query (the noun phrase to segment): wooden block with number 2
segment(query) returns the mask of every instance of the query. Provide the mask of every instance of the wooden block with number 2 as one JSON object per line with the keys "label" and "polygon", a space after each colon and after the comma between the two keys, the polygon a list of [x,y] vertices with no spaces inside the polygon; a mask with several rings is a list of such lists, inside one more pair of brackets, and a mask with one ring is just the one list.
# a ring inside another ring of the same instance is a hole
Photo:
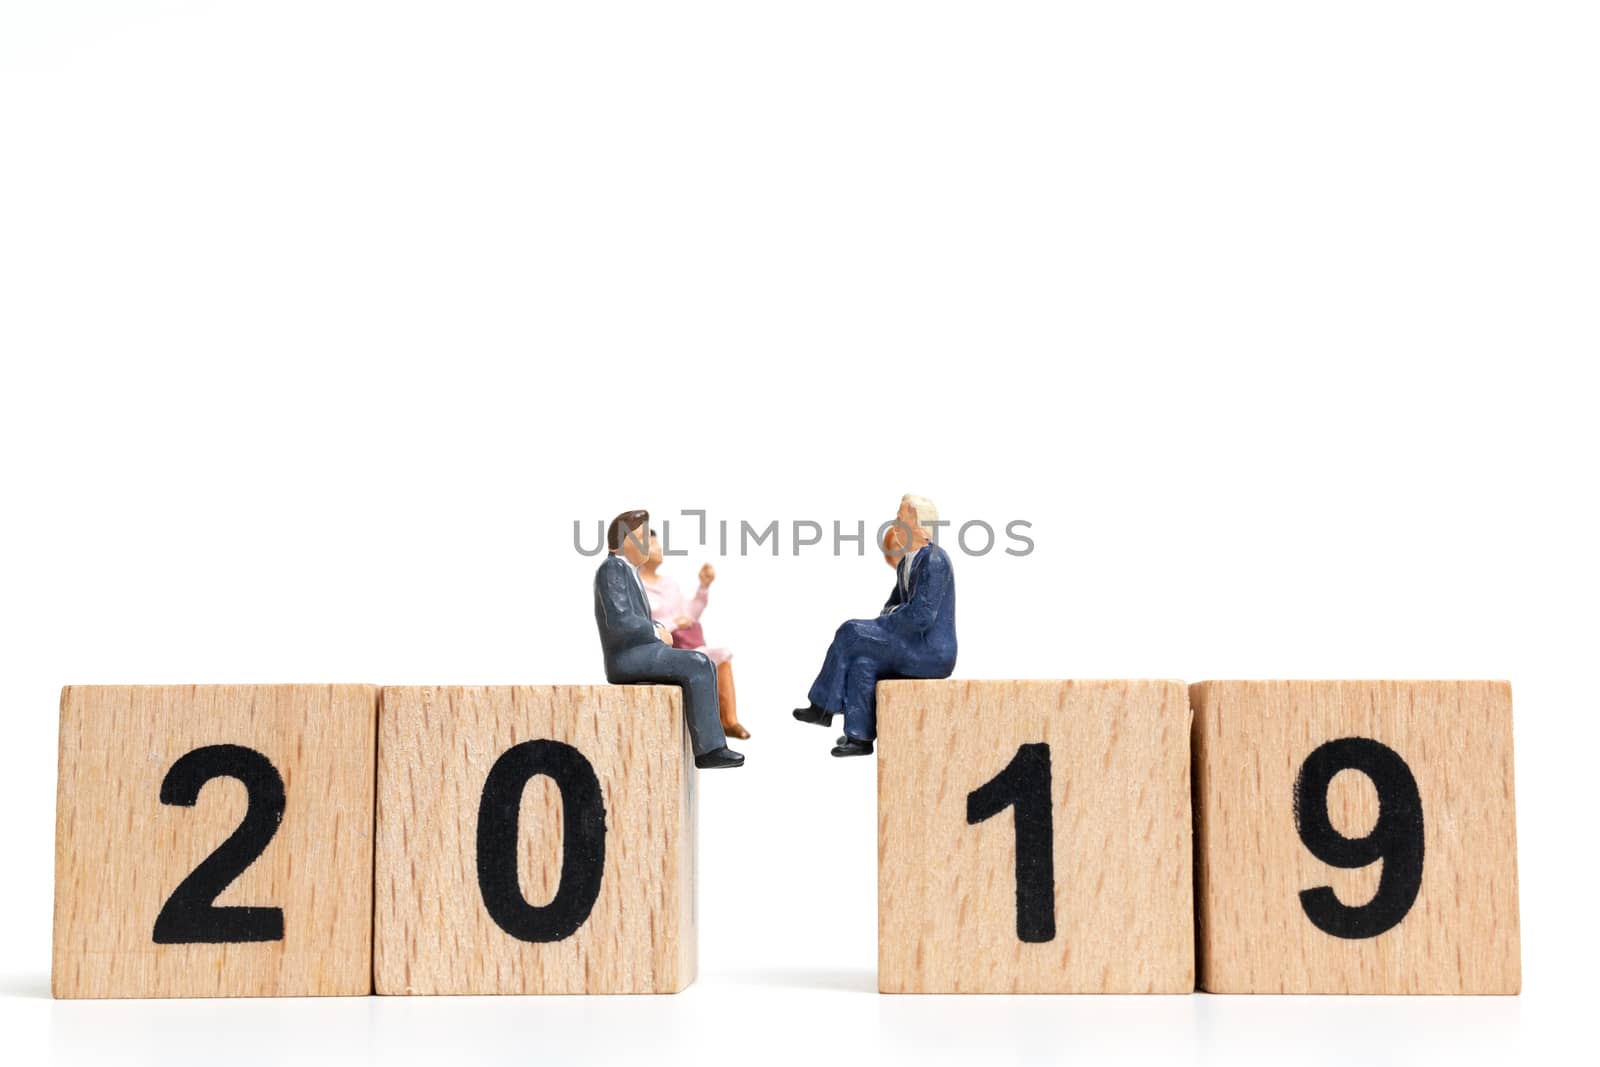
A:
{"label": "wooden block with number 2", "polygon": [[362,995],[370,993],[376,688],[362,685],[72,686],[62,691],[57,816],[53,993],[59,997]]}

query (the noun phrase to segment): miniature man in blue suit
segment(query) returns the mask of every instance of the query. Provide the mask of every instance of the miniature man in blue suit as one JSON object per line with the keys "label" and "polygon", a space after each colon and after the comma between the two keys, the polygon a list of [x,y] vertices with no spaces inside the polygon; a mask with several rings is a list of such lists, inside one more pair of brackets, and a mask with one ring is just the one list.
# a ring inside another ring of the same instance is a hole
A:
{"label": "miniature man in blue suit", "polygon": [[716,670],[704,652],[673,649],[669,632],[652,620],[648,599],[637,569],[648,554],[647,511],[627,511],[612,521],[607,534],[610,553],[597,570],[594,587],[595,615],[603,650],[607,682],[625,684],[677,684],[683,689],[684,712],[697,767],[704,769],[742,766],[744,756],[728,748],[720,722]]}
{"label": "miniature man in blue suit", "polygon": [[937,510],[927,498],[909,495],[903,497],[897,516],[898,528],[909,534],[897,570],[897,583],[881,613],[875,619],[846,621],[838,630],[809,696],[810,706],[793,711],[797,720],[827,727],[835,714],[843,712],[845,733],[831,752],[836,758],[871,754],[876,733],[875,686],[880,679],[928,679],[948,677],[953,671],[957,652],[953,571],[948,554],[933,541],[929,524],[938,522]]}

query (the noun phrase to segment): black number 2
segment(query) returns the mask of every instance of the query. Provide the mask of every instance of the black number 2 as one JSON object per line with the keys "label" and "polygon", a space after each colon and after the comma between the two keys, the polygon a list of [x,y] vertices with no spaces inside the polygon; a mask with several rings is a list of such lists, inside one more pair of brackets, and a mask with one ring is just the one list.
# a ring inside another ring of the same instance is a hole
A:
{"label": "black number 2", "polygon": [[[502,753],[491,768],[482,791],[477,828],[477,869],[480,893],[491,918],[509,935],[528,942],[555,942],[572,935],[587,919],[600,893],[605,858],[606,816],[600,784],[591,763],[575,748],[559,741],[544,739],[521,742]],[[518,825],[521,800],[526,784],[538,774],[550,777],[561,792],[563,816],[561,877],[554,898],[544,906],[529,905],[518,882]]]}
{"label": "black number 2", "polygon": [[283,940],[283,912],[277,907],[217,906],[212,902],[262,854],[280,826],[286,805],[285,787],[279,772],[264,755],[247,747],[225,744],[198,748],[182,756],[171,766],[160,788],[160,799],[163,804],[194,807],[202,787],[213,778],[232,777],[245,784],[248,799],[245,817],[233,833],[177,886],[158,914],[152,931],[155,944],[264,942]]}
{"label": "black number 2", "polygon": [[[1379,886],[1368,904],[1352,907],[1341,903],[1329,885],[1301,891],[1300,900],[1308,919],[1323,932],[1345,939],[1363,939],[1378,936],[1400,923],[1413,905],[1421,886],[1424,852],[1423,810],[1416,781],[1406,762],[1393,750],[1370,738],[1350,737],[1326,742],[1311,753],[1302,765],[1294,788],[1294,817],[1300,838],[1310,852],[1325,863],[1340,868],[1360,868],[1382,860]],[[1378,795],[1379,815],[1371,832],[1363,838],[1347,838],[1330,824],[1326,794],[1334,776],[1346,769],[1359,771],[1371,780]]]}
{"label": "black number 2", "polygon": [[1050,942],[1055,936],[1053,832],[1050,747],[1045,743],[1023,744],[1003,771],[967,796],[967,824],[977,824],[1012,806],[1014,810],[1016,908],[1017,937],[1023,942],[1034,943]]}

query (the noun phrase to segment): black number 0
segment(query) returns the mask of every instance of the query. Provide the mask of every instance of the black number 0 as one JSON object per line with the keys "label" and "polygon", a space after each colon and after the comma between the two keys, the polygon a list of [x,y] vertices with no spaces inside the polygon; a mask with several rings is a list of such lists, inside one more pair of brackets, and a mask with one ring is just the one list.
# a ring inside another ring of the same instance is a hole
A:
{"label": "black number 0", "polygon": [[160,799],[163,804],[194,807],[202,787],[213,778],[232,777],[245,784],[248,799],[245,817],[233,833],[177,886],[158,914],[153,929],[153,942],[160,944],[261,942],[283,940],[283,912],[279,907],[216,906],[213,900],[262,854],[280,826],[286,806],[285,786],[279,772],[263,754],[244,746],[226,744],[201,747],[182,756],[172,765],[161,785]]}
{"label": "black number 0", "polygon": [[[1300,838],[1310,852],[1325,863],[1340,868],[1358,868],[1383,860],[1378,888],[1369,903],[1353,907],[1341,903],[1330,886],[1302,890],[1300,900],[1308,919],[1323,932],[1345,939],[1362,939],[1378,936],[1400,923],[1412,906],[1421,887],[1424,853],[1423,810],[1416,781],[1406,762],[1393,750],[1370,738],[1350,737],[1327,742],[1312,752],[1301,766],[1294,789],[1294,817]],[[1326,795],[1333,776],[1346,769],[1359,771],[1372,781],[1379,800],[1379,815],[1371,832],[1363,838],[1348,838],[1331,826]]]}
{"label": "black number 0", "polygon": [[[606,816],[600,784],[591,764],[576,748],[558,741],[544,739],[522,742],[502,753],[489,772],[482,791],[477,828],[477,871],[481,896],[492,919],[508,934],[526,942],[555,942],[572,935],[586,921],[598,897],[604,872]],[[521,800],[526,784],[538,774],[550,777],[561,791],[563,814],[563,851],[560,881],[552,901],[540,907],[527,903],[518,882],[518,825]]]}
{"label": "black number 0", "polygon": [[1053,833],[1051,798],[1051,753],[1048,743],[1022,744],[1006,768],[988,782],[967,796],[967,823],[973,826],[1012,806],[1014,810],[1016,907],[1016,931],[1020,941],[1032,943],[1050,942],[1055,937]]}

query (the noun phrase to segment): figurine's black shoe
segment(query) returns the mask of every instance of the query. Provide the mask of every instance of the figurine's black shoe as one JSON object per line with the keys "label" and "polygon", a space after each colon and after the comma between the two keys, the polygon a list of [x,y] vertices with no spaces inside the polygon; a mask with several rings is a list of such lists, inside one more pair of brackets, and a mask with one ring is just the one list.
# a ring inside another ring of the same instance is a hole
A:
{"label": "figurine's black shoe", "polygon": [[710,769],[740,767],[745,763],[745,756],[725,746],[696,756],[695,761],[696,767],[702,769]]}
{"label": "figurine's black shoe", "polygon": [[802,709],[794,709],[793,714],[794,718],[801,722],[830,727],[834,713],[818,707],[814,704]]}
{"label": "figurine's black shoe", "polygon": [[873,742],[854,738],[846,737],[843,742],[832,749],[832,756],[837,757],[843,757],[871,755],[874,749]]}

